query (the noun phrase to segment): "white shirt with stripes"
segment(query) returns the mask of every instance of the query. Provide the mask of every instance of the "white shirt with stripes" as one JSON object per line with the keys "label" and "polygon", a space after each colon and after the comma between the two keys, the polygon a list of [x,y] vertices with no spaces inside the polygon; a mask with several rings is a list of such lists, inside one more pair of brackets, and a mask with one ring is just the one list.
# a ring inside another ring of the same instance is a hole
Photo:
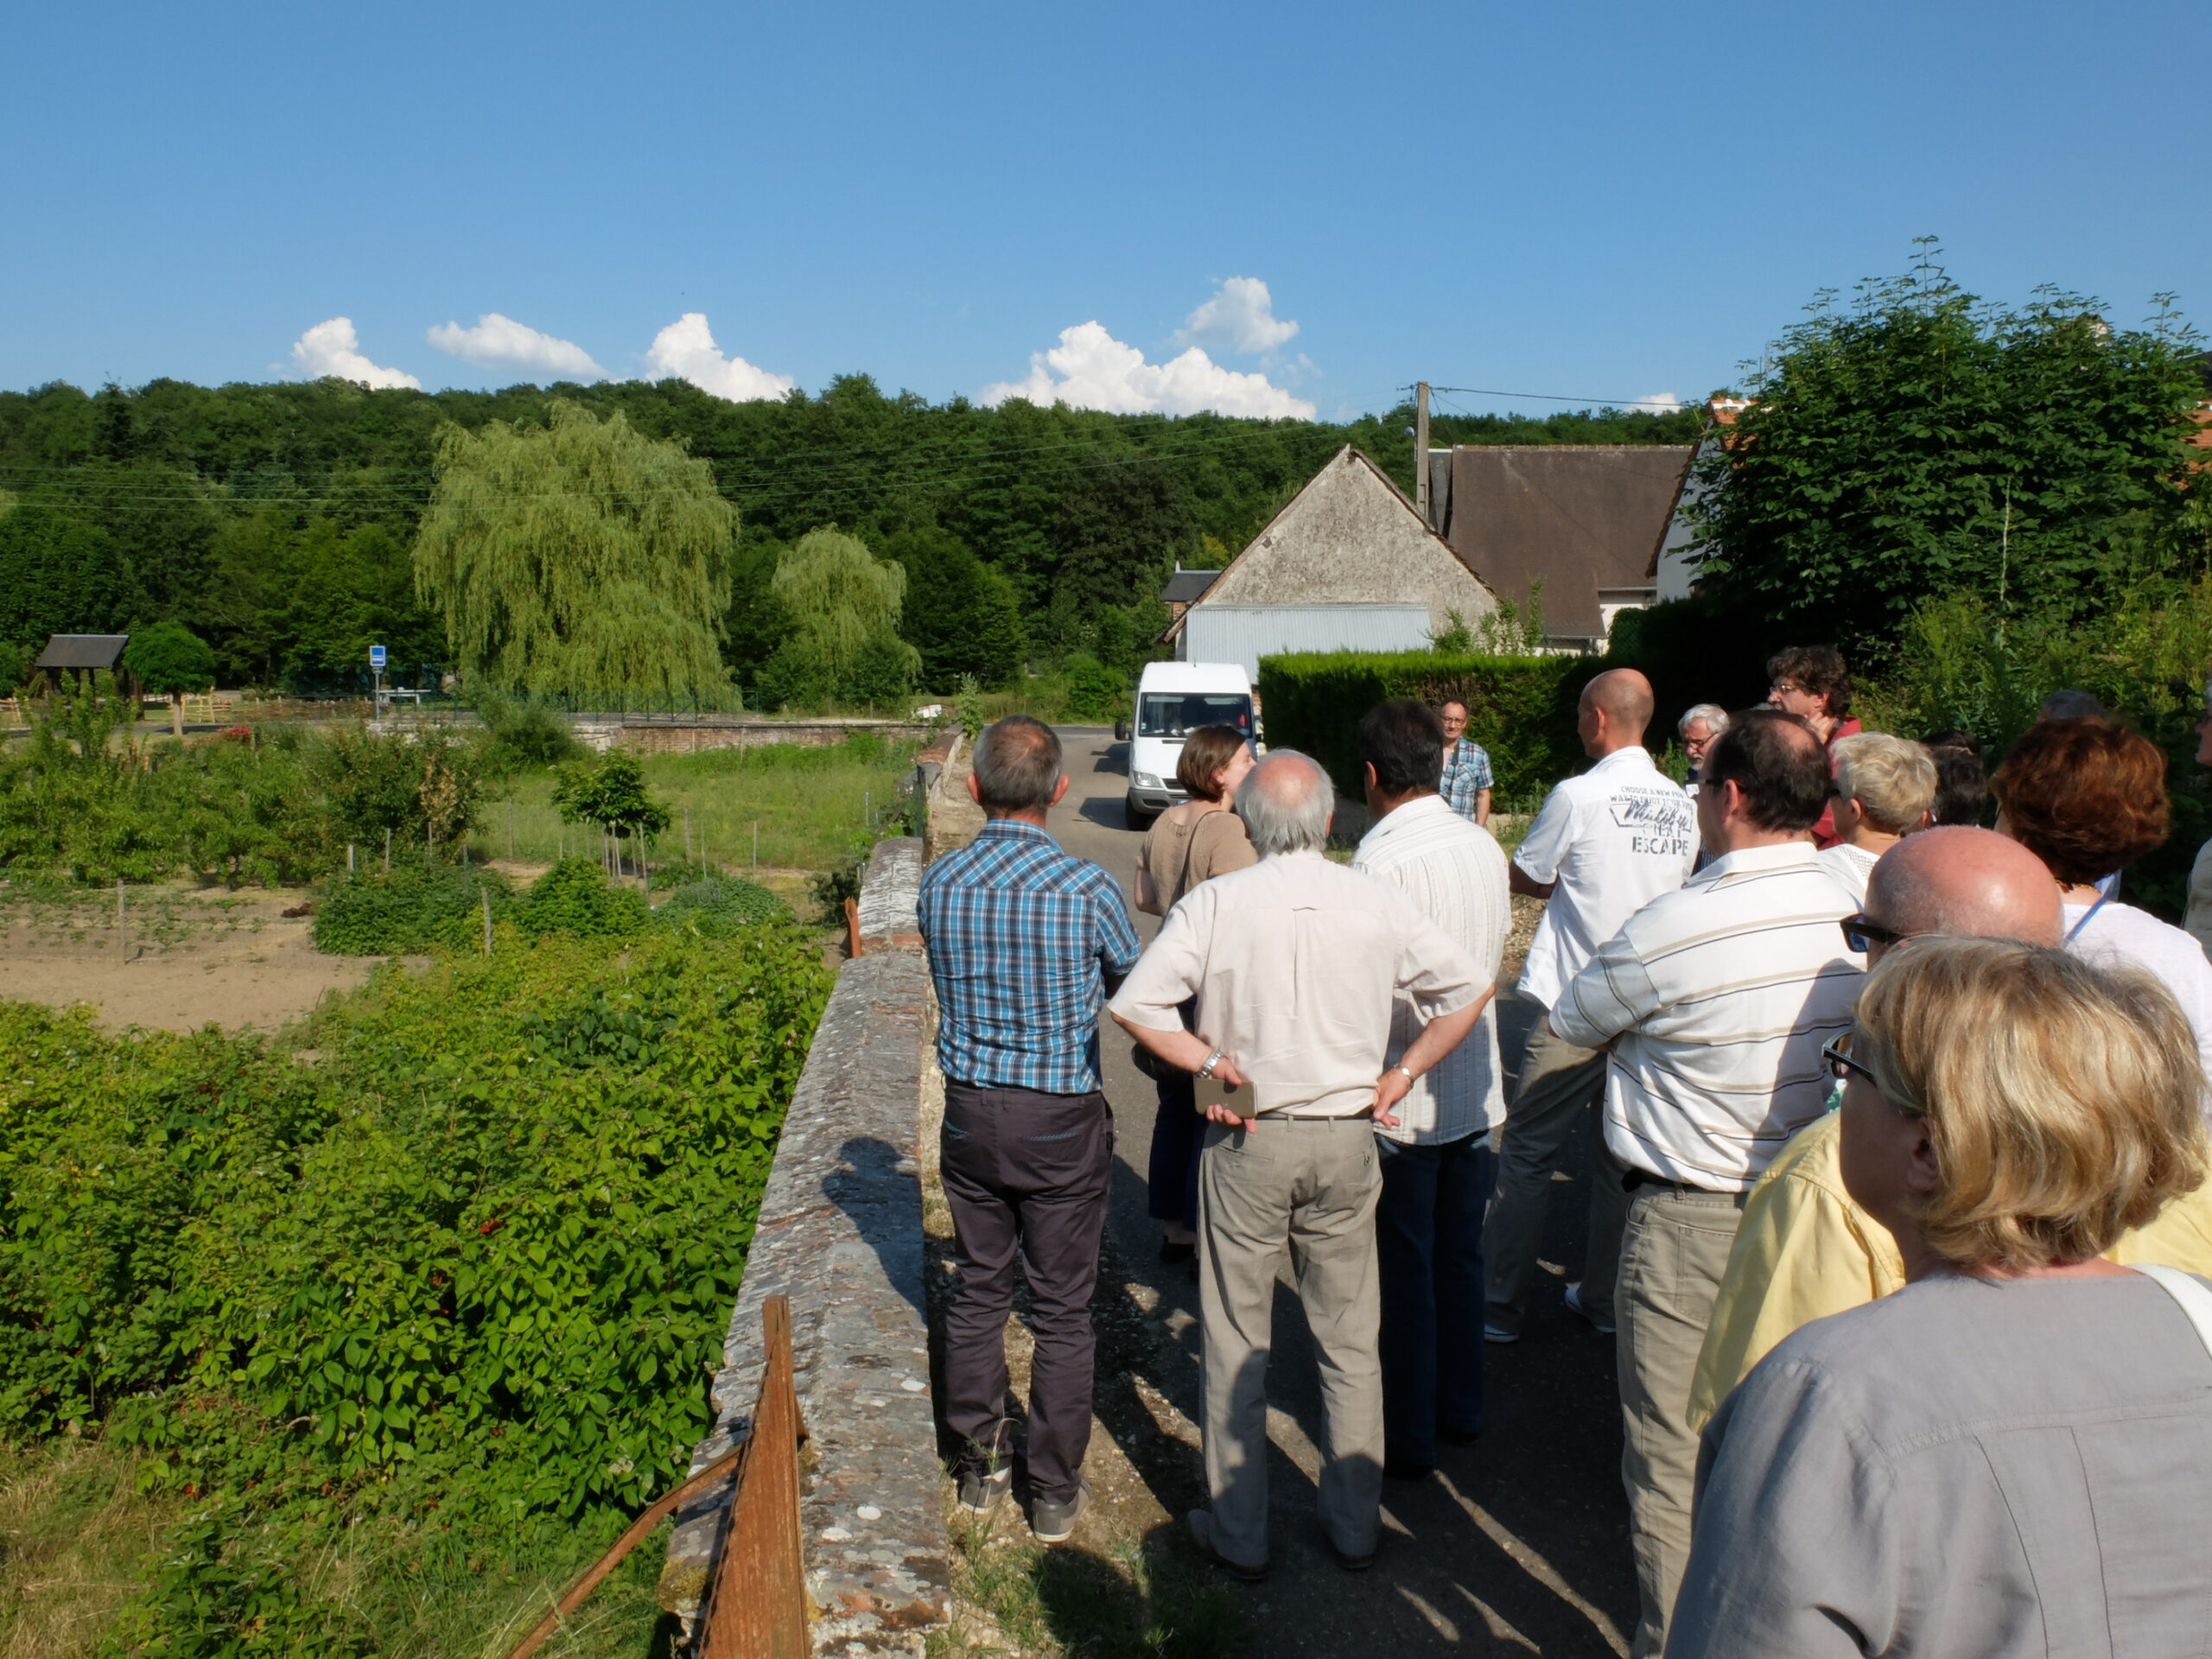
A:
{"label": "white shirt with stripes", "polygon": [[1562,992],[1549,1017],[1562,1039],[1591,1048],[1611,1043],[1605,1109],[1607,1146],[1624,1164],[1663,1179],[1713,1192],[1747,1192],[1793,1134],[1824,1111],[1828,1085],[1820,1047],[1852,1025],[1865,959],[1847,949],[1838,924],[1858,907],[1804,841],[1731,852],[1638,911]]}
{"label": "white shirt with stripes", "polygon": [[[1491,834],[1459,814],[1439,795],[1428,794],[1405,803],[1377,822],[1361,842],[1352,866],[1399,889],[1446,935],[1464,948],[1494,981],[1512,920],[1506,856]],[[1405,1144],[1445,1144],[1484,1131],[1505,1117],[1495,1001],[1458,1047],[1414,1083],[1395,1110],[1401,1127],[1376,1132]],[[1418,1036],[1425,1021],[1412,1000],[1402,993],[1395,999],[1387,1063],[1395,1063]]]}

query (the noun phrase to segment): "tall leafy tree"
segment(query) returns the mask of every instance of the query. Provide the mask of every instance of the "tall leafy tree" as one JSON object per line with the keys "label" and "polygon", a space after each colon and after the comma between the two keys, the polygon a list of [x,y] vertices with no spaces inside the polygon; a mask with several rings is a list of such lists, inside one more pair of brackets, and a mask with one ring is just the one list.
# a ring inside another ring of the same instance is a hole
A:
{"label": "tall leafy tree", "polygon": [[905,569],[907,585],[899,632],[919,652],[921,682],[933,690],[955,690],[963,676],[973,676],[984,688],[999,689],[1012,683],[1022,671],[1027,642],[1019,601],[1010,581],[982,562],[957,537],[934,525],[899,531],[885,542],[885,552]]}
{"label": "tall leafy tree", "polygon": [[504,689],[683,695],[727,684],[718,639],[728,600],[728,563],[738,515],[716,491],[711,468],[675,443],[643,437],[619,410],[602,422],[577,403],[555,399],[543,429],[493,421],[477,434],[450,425],[439,435],[435,488],[415,543],[416,577],[420,595],[443,613],[448,640],[463,670]]}
{"label": "tall leafy tree", "polygon": [[1906,277],[1862,284],[1853,306],[1821,305],[1788,334],[1725,446],[1713,446],[1702,462],[1702,587],[1714,599],[1821,638],[1888,638],[1931,596],[1969,594],[1986,599],[1997,617],[2016,613],[2078,614],[2142,568],[2203,556],[2185,546],[2188,499],[2183,443],[2204,389],[2190,359],[2194,339],[2164,308],[2147,329],[2111,329],[2092,301],[2046,290],[2018,311],[1986,305],[1950,282],[1931,257]]}
{"label": "tall leafy tree", "polygon": [[781,703],[809,703],[836,700],[887,707],[910,691],[920,665],[919,653],[897,633],[906,589],[906,572],[896,562],[879,561],[861,539],[829,527],[808,532],[778,563],[772,590],[791,619],[791,634],[771,663],[763,687]]}
{"label": "tall leafy tree", "polygon": [[215,657],[208,645],[177,622],[168,621],[133,632],[124,655],[123,668],[145,690],[170,699],[173,734],[182,740],[182,699],[186,694],[207,691],[214,684]]}

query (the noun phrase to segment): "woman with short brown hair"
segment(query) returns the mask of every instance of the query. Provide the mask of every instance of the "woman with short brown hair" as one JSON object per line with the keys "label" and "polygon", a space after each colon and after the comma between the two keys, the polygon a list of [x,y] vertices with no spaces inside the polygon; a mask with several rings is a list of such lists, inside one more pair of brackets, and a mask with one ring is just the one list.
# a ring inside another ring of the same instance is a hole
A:
{"label": "woman with short brown hair", "polygon": [[2173,995],[2194,1030],[2208,1077],[2212,1076],[2212,963],[2190,934],[2111,897],[2096,885],[2107,874],[2120,872],[2164,843],[2171,830],[2164,755],[2151,742],[2116,721],[2093,717],[2042,720],[2018,741],[1989,782],[1999,810],[1995,829],[2034,852],[2050,870],[2063,892],[2066,949],[2093,961],[2138,967],[2159,980]]}
{"label": "woman with short brown hair", "polygon": [[[1243,820],[1233,810],[1235,791],[1255,763],[1248,741],[1233,726],[1211,723],[1188,733],[1178,758],[1176,781],[1190,798],[1162,812],[1146,836],[1137,862],[1137,905],[1141,910],[1163,918],[1190,890],[1212,876],[1249,867],[1258,861]],[[1188,1261],[1194,1253],[1197,1220],[1197,1160],[1200,1131],[1191,1075],[1173,1068],[1155,1079],[1159,1098],[1148,1165],[1149,1209],[1164,1228],[1163,1260]]]}
{"label": "woman with short brown hair", "polygon": [[2205,1178],[2207,1151],[2194,1035],[2163,987],[2136,971],[2107,969],[2059,951],[1997,940],[1918,938],[1892,948],[1866,983],[1855,1034],[1827,1051],[1843,1078],[1841,1174],[1851,1196],[1897,1237],[1908,1283],[1889,1297],[1806,1325],[1777,1347],[1726,1401],[1705,1433],[1693,1551],[1670,1629],[1669,1656],[1911,1656],[1915,1657],[2199,1652],[2212,1630],[2212,1288],[2189,1274],[2116,1266],[2100,1254]]}

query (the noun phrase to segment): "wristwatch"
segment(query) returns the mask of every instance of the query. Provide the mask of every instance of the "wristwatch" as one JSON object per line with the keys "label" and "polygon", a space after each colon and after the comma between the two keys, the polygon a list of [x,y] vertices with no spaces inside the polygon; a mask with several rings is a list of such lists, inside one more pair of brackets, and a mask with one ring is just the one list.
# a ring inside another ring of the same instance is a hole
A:
{"label": "wristwatch", "polygon": [[1224,1057],[1224,1052],[1216,1048],[1210,1053],[1203,1065],[1194,1074],[1195,1077],[1201,1080],[1210,1080],[1217,1065]]}

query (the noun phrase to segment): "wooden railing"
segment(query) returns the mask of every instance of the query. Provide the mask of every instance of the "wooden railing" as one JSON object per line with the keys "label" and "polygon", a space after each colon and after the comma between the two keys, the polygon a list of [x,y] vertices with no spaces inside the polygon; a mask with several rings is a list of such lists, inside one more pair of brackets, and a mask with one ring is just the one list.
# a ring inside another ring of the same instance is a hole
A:
{"label": "wooden railing", "polygon": [[794,1389],[789,1298],[772,1295],[762,1305],[766,1361],[747,1437],[735,1448],[658,1500],[637,1518],[612,1548],[560,1598],[552,1611],[508,1653],[508,1659],[527,1659],[570,1617],[641,1540],[680,1504],[727,1479],[734,1483],[713,1577],[701,1606],[695,1649],[698,1659],[805,1659],[810,1650],[800,1527],[798,1453],[807,1433]]}

